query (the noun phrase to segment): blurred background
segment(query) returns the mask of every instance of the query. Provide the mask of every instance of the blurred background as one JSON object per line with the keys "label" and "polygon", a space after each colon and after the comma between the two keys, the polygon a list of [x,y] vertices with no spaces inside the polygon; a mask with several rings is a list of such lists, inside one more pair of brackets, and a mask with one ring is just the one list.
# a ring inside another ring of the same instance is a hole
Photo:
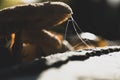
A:
{"label": "blurred background", "polygon": [[2,9],[6,7],[9,7],[14,5],[30,3],[40,2],[49,1],[62,1],[68,4],[72,7],[74,13],[73,16],[76,21],[82,30],[82,31],[86,32],[90,32],[97,35],[101,36],[106,39],[111,40],[120,40],[120,0],[0,0],[0,9]]}

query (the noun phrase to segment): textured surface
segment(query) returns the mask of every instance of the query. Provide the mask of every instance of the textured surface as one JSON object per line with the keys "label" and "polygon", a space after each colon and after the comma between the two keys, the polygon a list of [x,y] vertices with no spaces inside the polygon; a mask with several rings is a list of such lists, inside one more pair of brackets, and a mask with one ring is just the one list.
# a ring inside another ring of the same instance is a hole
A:
{"label": "textured surface", "polygon": [[119,62],[120,56],[120,47],[118,46],[114,46],[112,47],[108,47],[91,49],[87,49],[80,51],[74,51],[62,53],[60,53],[53,55],[47,56],[28,64],[23,64],[11,67],[12,68],[2,69],[1,70],[0,75],[0,79],[5,80],[7,79],[12,80],[19,80],[23,79],[28,80],[119,80],[120,78],[120,60]]}
{"label": "textured surface", "polygon": [[[54,25],[54,27],[61,24],[66,21],[70,18],[72,14],[72,10],[69,5],[66,4],[62,2],[44,2],[42,3],[35,3],[20,5],[15,6],[3,9],[4,10],[0,10],[0,43],[1,41],[2,45],[0,45],[2,47],[1,49],[5,47],[10,48],[10,54],[13,54],[11,55],[14,59],[12,60],[16,63],[23,61],[30,61],[36,58],[37,53],[40,53],[39,57],[40,55],[41,57],[41,53],[47,53],[44,55],[47,55],[51,53],[57,53],[57,49],[59,52],[62,44],[61,43],[62,41],[57,34],[57,33],[46,30],[47,29],[51,29]],[[27,46],[27,50],[24,49],[26,49],[26,45],[24,48],[23,44],[25,43],[25,45],[28,44]],[[0,51],[3,55],[4,57],[4,50],[3,50],[1,51]],[[13,32],[15,36],[13,37],[10,36]],[[7,60],[5,59],[1,60],[4,62],[3,60]],[[11,40],[10,42],[7,40]],[[29,48],[31,49],[33,50],[29,50]],[[60,36],[62,37],[61,33]],[[59,47],[59,50],[58,48],[55,47]],[[27,55],[27,59],[26,57]],[[26,59],[23,59],[24,58]]]}
{"label": "textured surface", "polygon": [[1,10],[0,11],[0,36],[2,36],[17,32],[23,30],[23,29],[27,31],[28,30],[36,30],[41,31],[39,30],[44,29],[48,28],[47,29],[56,25],[60,24],[64,22],[71,16],[72,12],[71,8],[66,4],[62,2],[45,2],[43,3],[38,3],[22,5],[12,7]]}

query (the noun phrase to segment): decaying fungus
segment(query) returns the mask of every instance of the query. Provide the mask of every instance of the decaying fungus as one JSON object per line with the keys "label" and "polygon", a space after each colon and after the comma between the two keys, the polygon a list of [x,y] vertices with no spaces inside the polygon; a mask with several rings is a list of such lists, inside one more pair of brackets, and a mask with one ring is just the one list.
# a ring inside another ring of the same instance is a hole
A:
{"label": "decaying fungus", "polygon": [[[47,30],[54,26],[60,25],[61,24],[67,20],[69,19],[72,14],[72,9],[66,4],[62,2],[44,2],[42,3],[37,3],[21,5],[8,8],[6,8],[0,11],[0,37],[3,38],[6,36],[9,36],[14,34],[15,35],[11,37],[16,39],[13,40],[13,38],[10,46],[12,53],[14,57],[17,62],[21,61],[22,57],[25,56],[30,56],[28,55],[20,54],[24,51],[23,47],[27,44],[33,45],[37,46],[36,45],[40,48],[42,48],[41,52],[42,51],[46,51],[47,48],[49,53],[43,55],[47,55],[53,52],[54,54],[55,47],[57,47],[56,50],[60,45],[61,47],[60,40],[62,40],[62,36],[59,34],[53,34],[55,33]],[[37,56],[33,56],[32,54],[32,59]],[[55,35],[59,35],[59,37],[55,37]],[[52,48],[52,50],[48,50],[51,48]],[[48,38],[48,42],[47,40]],[[54,44],[56,45],[53,45]],[[31,59],[31,56],[30,57]]]}

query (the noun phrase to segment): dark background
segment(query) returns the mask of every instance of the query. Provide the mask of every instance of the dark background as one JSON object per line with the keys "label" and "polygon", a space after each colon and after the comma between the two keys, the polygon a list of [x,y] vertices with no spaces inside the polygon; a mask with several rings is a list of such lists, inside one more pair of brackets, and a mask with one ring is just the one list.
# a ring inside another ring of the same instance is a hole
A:
{"label": "dark background", "polygon": [[[74,19],[75,19],[82,29],[84,31],[91,32],[97,35],[104,37],[105,39],[114,40],[119,40],[120,38],[120,4],[119,6],[120,1],[115,4],[112,5],[112,2],[111,4],[106,0],[72,0],[72,2],[70,3],[74,13],[73,15]],[[115,1],[117,0],[112,0]]]}

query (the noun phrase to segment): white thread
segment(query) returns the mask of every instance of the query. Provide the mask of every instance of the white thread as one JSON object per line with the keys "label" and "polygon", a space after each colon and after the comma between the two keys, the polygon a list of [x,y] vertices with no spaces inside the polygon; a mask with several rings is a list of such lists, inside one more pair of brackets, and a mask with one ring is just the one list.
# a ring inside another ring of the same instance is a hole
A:
{"label": "white thread", "polygon": [[[67,32],[69,25],[70,21],[71,21],[73,26],[74,30],[76,33],[78,37],[86,47],[90,48],[90,47],[81,37],[77,31],[76,26],[82,33],[82,31],[76,22],[73,18],[72,15],[70,19],[72,20],[69,20],[68,20],[65,31],[65,37],[64,35],[65,41],[67,36]],[[70,48],[70,50],[71,50],[71,49]]]}

